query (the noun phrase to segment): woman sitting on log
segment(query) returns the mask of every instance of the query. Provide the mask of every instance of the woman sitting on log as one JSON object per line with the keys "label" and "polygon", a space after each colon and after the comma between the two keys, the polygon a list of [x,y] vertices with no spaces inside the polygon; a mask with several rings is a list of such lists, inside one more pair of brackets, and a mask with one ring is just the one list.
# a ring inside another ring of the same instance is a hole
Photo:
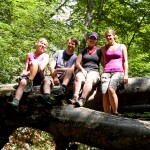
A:
{"label": "woman sitting on log", "polygon": [[108,113],[112,113],[111,112],[116,115],[118,115],[118,98],[116,92],[116,91],[122,84],[123,82],[124,84],[128,83],[128,68],[127,51],[126,47],[124,44],[116,43],[115,39],[116,41],[117,36],[113,30],[109,30],[105,32],[105,37],[108,43],[102,47],[102,53],[104,65],[104,69],[101,78],[102,86],[103,102],[103,106],[104,112]]}
{"label": "woman sitting on log", "polygon": [[45,69],[49,61],[49,57],[48,54],[45,54],[44,51],[47,48],[48,44],[47,40],[44,38],[40,38],[35,44],[36,48],[35,52],[28,53],[26,57],[25,66],[25,67],[20,75],[19,80],[19,87],[17,88],[15,96],[12,101],[8,102],[11,106],[16,107],[20,106],[19,105],[19,101],[21,100],[23,93],[23,92],[28,93],[32,90],[32,86],[35,85],[41,85],[41,82],[44,80],[45,76]]}
{"label": "woman sitting on log", "polygon": [[[91,32],[88,37],[88,41],[87,39],[88,44],[87,48],[84,49],[79,52],[76,62],[76,66],[78,70],[74,82],[74,93],[72,99],[70,99],[70,103],[73,104],[78,107],[82,107],[85,103],[87,99],[87,97],[92,89],[92,87],[100,81],[99,66],[101,59],[101,50],[96,46],[98,41],[99,36],[98,35],[96,32]],[[80,98],[79,95],[81,88],[82,84],[83,85],[82,94]]]}

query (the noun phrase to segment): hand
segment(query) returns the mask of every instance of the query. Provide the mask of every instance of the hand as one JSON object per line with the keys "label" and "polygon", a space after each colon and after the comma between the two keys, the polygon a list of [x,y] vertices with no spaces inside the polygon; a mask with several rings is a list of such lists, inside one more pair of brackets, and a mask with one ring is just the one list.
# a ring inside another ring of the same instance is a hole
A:
{"label": "hand", "polygon": [[57,77],[57,70],[55,68],[55,70],[52,74],[53,79],[54,78]]}
{"label": "hand", "polygon": [[124,77],[124,84],[127,84],[128,82],[128,77]]}
{"label": "hand", "polygon": [[21,76],[25,76],[29,74],[29,72],[25,70],[24,69],[20,75]]}
{"label": "hand", "polygon": [[58,76],[54,77],[54,83],[55,85],[59,85],[60,83],[58,77],[56,77]]}
{"label": "hand", "polygon": [[87,76],[87,72],[84,68],[82,71],[82,72],[85,77]]}

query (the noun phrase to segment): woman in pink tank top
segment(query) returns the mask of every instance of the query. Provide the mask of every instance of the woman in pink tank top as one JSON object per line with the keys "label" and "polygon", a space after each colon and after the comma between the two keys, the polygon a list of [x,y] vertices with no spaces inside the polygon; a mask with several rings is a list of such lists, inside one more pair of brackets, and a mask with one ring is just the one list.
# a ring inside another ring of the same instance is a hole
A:
{"label": "woman in pink tank top", "polygon": [[103,106],[104,112],[109,113],[111,113],[115,115],[118,115],[118,97],[116,93],[116,90],[123,84],[129,83],[128,82],[128,67],[127,50],[126,46],[123,44],[116,43],[115,39],[116,41],[117,36],[113,30],[109,30],[105,32],[105,37],[108,43],[108,44],[102,47],[102,53],[103,63],[104,69],[101,78],[101,82],[103,98]]}
{"label": "woman in pink tank top", "polygon": [[45,69],[49,61],[49,57],[48,54],[45,54],[44,51],[47,48],[48,44],[47,40],[45,38],[41,38],[35,43],[36,49],[34,52],[28,53],[26,57],[25,66],[21,74],[20,75],[19,87],[17,88],[15,96],[11,102],[9,102],[10,105],[16,108],[19,106],[19,101],[21,100],[23,93],[24,92],[29,93],[31,90],[33,85],[40,85],[44,78]]}

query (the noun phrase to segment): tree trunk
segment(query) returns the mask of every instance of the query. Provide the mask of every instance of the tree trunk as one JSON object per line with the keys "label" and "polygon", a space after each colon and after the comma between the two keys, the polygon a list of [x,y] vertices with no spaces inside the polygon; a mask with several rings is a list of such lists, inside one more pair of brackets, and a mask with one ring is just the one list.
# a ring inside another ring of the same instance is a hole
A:
{"label": "tree trunk", "polygon": [[[24,95],[21,103],[19,111],[16,111],[10,107],[7,103],[12,97],[15,91],[13,87],[15,85],[7,85],[1,85],[0,88],[0,149],[4,146],[4,144],[8,142],[8,139],[14,129],[24,126],[35,128],[51,133],[54,138],[56,145],[56,150],[65,150],[69,142],[78,142],[86,144],[90,146],[111,150],[123,150],[127,149],[130,150],[135,149],[142,150],[146,150],[150,149],[150,122],[142,121],[139,120],[116,116],[93,110],[91,109],[102,110],[102,102],[100,90],[100,86],[99,85],[93,88],[93,90],[90,94],[88,100],[84,106],[90,108],[76,108],[72,105],[54,106],[52,108],[46,105],[43,100],[39,96],[39,87],[34,87],[33,92],[29,95]],[[127,107],[136,107],[138,111],[140,105],[140,107],[146,106],[149,107],[150,91],[150,78],[149,77],[145,78],[130,78],[129,83],[122,92],[118,92],[119,100],[119,111],[124,112],[132,109],[127,109]]]}

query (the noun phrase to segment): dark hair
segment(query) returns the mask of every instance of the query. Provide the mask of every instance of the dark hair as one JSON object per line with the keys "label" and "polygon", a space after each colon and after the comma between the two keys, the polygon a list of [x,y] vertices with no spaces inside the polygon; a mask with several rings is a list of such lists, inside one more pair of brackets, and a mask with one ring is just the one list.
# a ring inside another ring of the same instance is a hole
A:
{"label": "dark hair", "polygon": [[77,47],[78,43],[78,42],[76,38],[72,37],[70,37],[67,42],[70,40],[74,42]]}

